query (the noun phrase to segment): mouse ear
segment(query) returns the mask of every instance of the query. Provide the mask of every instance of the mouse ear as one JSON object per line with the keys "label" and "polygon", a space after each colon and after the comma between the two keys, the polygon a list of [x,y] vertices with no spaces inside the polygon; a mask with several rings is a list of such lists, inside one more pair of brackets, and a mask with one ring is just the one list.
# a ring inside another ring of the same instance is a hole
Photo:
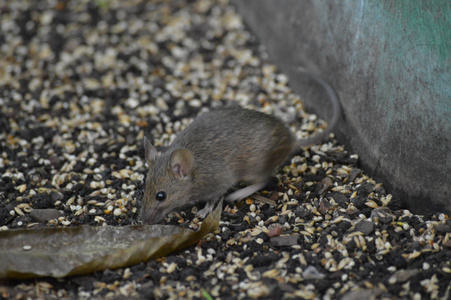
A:
{"label": "mouse ear", "polygon": [[194,159],[193,154],[190,150],[186,149],[177,149],[172,152],[170,161],[171,163],[171,170],[175,178],[180,179],[180,178],[184,178],[190,174],[192,170],[194,163]]}
{"label": "mouse ear", "polygon": [[145,136],[143,142],[144,143],[145,153],[145,157],[146,161],[148,164],[152,163],[155,159],[157,155],[157,152],[155,148]]}

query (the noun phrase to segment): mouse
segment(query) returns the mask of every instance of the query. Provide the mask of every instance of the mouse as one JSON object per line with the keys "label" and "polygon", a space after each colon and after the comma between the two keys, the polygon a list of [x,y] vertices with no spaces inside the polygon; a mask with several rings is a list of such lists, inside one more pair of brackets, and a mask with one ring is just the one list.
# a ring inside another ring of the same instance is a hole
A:
{"label": "mouse", "polygon": [[205,207],[197,212],[197,217],[204,218],[212,211],[216,203],[233,187],[238,183],[244,183],[248,185],[231,193],[224,198],[231,203],[245,198],[264,188],[275,169],[295,152],[318,143],[327,138],[335,128],[341,116],[341,110],[337,94],[330,85],[317,75],[304,73],[320,84],[326,90],[333,112],[331,120],[325,130],[309,138],[297,140],[284,122],[272,115],[238,106],[218,108],[201,114],[181,132],[177,136],[170,146],[159,152],[145,136],[144,141],[145,159],[149,168],[146,179],[141,211],[141,219],[144,224],[155,224],[162,220],[166,215],[187,204],[194,204],[200,201],[206,201]]}

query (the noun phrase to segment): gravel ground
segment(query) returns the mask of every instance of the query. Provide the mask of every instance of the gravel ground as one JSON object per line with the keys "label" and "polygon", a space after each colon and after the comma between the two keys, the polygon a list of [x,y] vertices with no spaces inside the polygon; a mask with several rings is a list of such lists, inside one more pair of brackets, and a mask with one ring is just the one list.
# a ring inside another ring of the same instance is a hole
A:
{"label": "gravel ground", "polygon": [[[157,147],[167,146],[198,113],[233,101],[243,106],[282,116],[288,121],[298,114],[303,120],[290,124],[298,138],[305,137],[326,126],[324,122],[304,112],[299,97],[290,89],[287,77],[270,64],[264,49],[245,27],[241,19],[227,1],[76,1],[20,1],[0,1],[0,230],[49,226],[108,225],[124,226],[137,223],[146,171],[142,146],[142,138],[147,135]],[[233,299],[260,298],[351,299],[373,298],[430,299],[450,297],[451,264],[451,221],[443,212],[424,216],[412,214],[399,199],[393,199],[382,186],[360,170],[358,156],[348,152],[330,136],[330,140],[301,153],[282,166],[272,182],[257,196],[246,200],[233,207],[225,205],[219,230],[195,246],[161,259],[125,268],[63,279],[15,280],[0,280],[0,298],[58,298],[103,299],[142,298]],[[197,207],[189,207],[168,217],[164,222],[194,228],[199,221],[193,217]],[[60,211],[48,222],[40,208]]]}

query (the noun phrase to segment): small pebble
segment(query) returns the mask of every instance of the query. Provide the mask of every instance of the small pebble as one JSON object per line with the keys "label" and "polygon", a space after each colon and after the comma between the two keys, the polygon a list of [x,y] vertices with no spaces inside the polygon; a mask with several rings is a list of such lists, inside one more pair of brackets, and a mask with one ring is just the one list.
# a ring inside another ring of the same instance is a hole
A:
{"label": "small pebble", "polygon": [[43,223],[52,219],[57,219],[62,216],[62,214],[59,210],[53,209],[33,209],[30,213],[31,218],[37,222]]}
{"label": "small pebble", "polygon": [[315,267],[310,265],[306,267],[302,274],[303,278],[307,280],[312,279],[317,280],[325,278],[325,275],[318,271],[319,270]]}

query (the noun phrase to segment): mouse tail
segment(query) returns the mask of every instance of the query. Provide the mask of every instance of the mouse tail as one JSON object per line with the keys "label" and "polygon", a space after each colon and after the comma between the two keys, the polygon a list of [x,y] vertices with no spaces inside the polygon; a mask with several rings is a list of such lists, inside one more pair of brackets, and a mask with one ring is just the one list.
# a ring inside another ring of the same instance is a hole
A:
{"label": "mouse tail", "polygon": [[328,138],[330,133],[335,129],[341,118],[342,114],[340,103],[337,95],[335,91],[327,82],[317,75],[313,74],[302,69],[303,68],[298,68],[297,71],[304,75],[305,75],[317,82],[326,92],[333,111],[332,117],[328,124],[327,128],[323,131],[318,133],[311,137],[299,140],[296,143],[296,149],[305,148],[319,143]]}

